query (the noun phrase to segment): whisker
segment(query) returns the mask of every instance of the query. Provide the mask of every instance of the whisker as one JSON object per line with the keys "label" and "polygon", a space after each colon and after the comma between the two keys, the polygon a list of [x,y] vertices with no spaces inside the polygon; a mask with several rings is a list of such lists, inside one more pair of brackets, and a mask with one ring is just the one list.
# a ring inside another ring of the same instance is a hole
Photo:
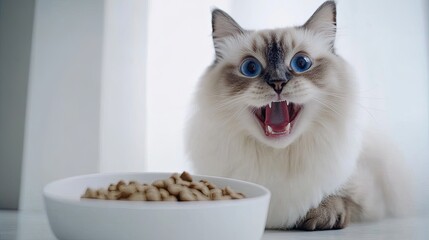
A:
{"label": "whisker", "polygon": [[326,102],[321,99],[315,97],[315,98],[312,99],[314,100],[327,108],[338,115],[338,116],[342,116],[342,114],[341,114],[336,110],[339,110],[335,108],[335,106]]}
{"label": "whisker", "polygon": [[[359,101],[353,98],[352,104],[353,103],[355,104],[364,110],[374,121],[375,119],[374,115],[369,111],[371,110],[378,111],[382,111],[384,110],[372,107],[366,106]],[[349,96],[351,95],[340,94],[342,93],[330,92],[325,92],[327,93],[326,95],[337,99],[346,100],[350,101],[351,100]],[[358,95],[354,95],[356,96],[359,98],[361,97]]]}

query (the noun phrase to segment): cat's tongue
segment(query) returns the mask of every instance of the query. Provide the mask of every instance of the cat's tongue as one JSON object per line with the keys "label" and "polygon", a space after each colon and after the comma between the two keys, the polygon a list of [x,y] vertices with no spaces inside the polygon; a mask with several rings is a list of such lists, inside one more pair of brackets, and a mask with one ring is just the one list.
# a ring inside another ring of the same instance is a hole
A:
{"label": "cat's tongue", "polygon": [[286,101],[283,101],[279,102],[272,102],[271,104],[271,108],[268,104],[266,107],[265,116],[265,127],[266,127],[265,131],[267,136],[271,135],[289,133],[290,128],[290,124],[288,127],[288,125],[290,122],[288,108],[287,103]]}

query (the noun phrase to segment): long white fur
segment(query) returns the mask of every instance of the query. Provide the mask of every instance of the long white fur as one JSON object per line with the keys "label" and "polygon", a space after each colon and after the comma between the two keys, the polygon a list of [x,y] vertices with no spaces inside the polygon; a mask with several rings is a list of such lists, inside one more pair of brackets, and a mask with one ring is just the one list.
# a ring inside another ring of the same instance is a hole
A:
{"label": "long white fur", "polygon": [[229,177],[255,182],[270,189],[272,196],[267,223],[267,228],[290,228],[313,207],[317,207],[324,197],[334,194],[347,195],[363,208],[358,215],[352,216],[353,220],[362,219],[374,219],[406,212],[407,207],[403,189],[407,189],[406,174],[400,164],[400,157],[385,145],[385,140],[375,133],[365,130],[367,113],[360,102],[358,81],[355,80],[347,63],[340,57],[332,53],[329,48],[330,40],[322,35],[303,29],[287,28],[275,30],[277,34],[287,34],[286,39],[293,40],[297,43],[295,49],[286,55],[286,64],[295,53],[304,49],[314,59],[321,57],[327,58],[331,63],[327,78],[322,80],[328,85],[322,90],[306,79],[298,78],[285,86],[282,96],[291,101],[304,106],[291,135],[283,139],[272,140],[266,137],[249,108],[263,106],[272,100],[253,93],[253,85],[243,93],[231,95],[227,85],[221,79],[223,68],[226,64],[239,64],[244,55],[252,54],[264,65],[264,58],[251,50],[251,43],[255,38],[262,45],[260,36],[265,31],[257,31],[227,38],[217,44],[224,58],[208,69],[199,83],[194,102],[195,106],[188,125],[187,150],[196,173]]}

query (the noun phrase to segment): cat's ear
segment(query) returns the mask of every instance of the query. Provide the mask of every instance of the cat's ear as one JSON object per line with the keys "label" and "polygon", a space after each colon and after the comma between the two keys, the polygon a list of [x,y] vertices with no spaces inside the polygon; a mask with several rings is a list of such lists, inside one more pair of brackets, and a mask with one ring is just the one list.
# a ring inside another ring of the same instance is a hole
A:
{"label": "cat's ear", "polygon": [[213,39],[214,39],[226,37],[244,33],[244,31],[234,19],[225,12],[219,9],[214,9],[212,12],[212,19]]}
{"label": "cat's ear", "polygon": [[303,26],[304,28],[312,31],[317,33],[326,38],[330,41],[332,49],[333,49],[335,39],[336,31],[336,3],[333,1],[327,1],[323,3],[307,21]]}
{"label": "cat's ear", "polygon": [[243,34],[245,31],[235,20],[226,13],[223,11],[219,9],[214,9],[212,12],[212,35],[216,53],[217,58],[220,57],[220,53],[219,44],[221,42],[223,38],[241,34]]}

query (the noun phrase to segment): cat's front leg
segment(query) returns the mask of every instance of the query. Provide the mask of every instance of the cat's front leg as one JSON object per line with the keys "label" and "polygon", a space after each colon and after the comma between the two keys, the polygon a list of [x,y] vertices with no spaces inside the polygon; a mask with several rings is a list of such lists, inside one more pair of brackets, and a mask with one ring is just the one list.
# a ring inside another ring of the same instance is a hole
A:
{"label": "cat's front leg", "polygon": [[333,195],[327,197],[321,202],[317,208],[313,208],[309,210],[304,218],[299,221],[296,225],[297,229],[310,231],[319,230],[341,229],[347,226],[350,221],[351,215],[358,210],[359,206],[353,201],[348,197]]}

